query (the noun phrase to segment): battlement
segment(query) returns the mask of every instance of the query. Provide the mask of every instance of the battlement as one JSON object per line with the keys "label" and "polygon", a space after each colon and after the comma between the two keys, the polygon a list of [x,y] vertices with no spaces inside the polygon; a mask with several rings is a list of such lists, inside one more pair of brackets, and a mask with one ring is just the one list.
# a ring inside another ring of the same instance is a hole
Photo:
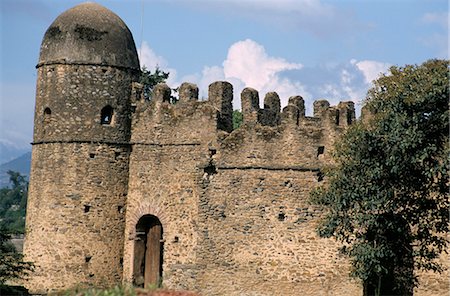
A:
{"label": "battlement", "polygon": [[[289,97],[288,104],[282,111],[279,95],[275,92],[268,92],[264,98],[264,107],[260,108],[259,94],[257,90],[247,87],[241,93],[241,108],[243,116],[243,125],[252,125],[259,124],[263,126],[275,127],[280,125],[293,124],[300,126],[307,126],[314,122],[318,122],[322,125],[330,127],[344,128],[355,122],[355,112],[354,103],[350,101],[341,102],[336,106],[331,106],[327,100],[318,100],[313,103],[314,109],[313,117],[305,117],[305,103],[303,98],[298,95]],[[166,84],[158,84],[154,89],[151,101],[144,100],[142,86],[138,83],[133,83],[132,100],[133,107],[139,105],[138,112],[149,112],[154,116],[166,119],[170,122],[173,116],[191,115],[201,110],[215,117],[217,130],[229,132],[233,130],[232,126],[233,98],[233,88],[230,83],[223,81],[218,81],[209,85],[207,101],[199,101],[199,88],[194,84],[185,82],[178,88],[179,100],[177,104],[170,104],[171,90]],[[157,112],[167,112],[163,116]]]}

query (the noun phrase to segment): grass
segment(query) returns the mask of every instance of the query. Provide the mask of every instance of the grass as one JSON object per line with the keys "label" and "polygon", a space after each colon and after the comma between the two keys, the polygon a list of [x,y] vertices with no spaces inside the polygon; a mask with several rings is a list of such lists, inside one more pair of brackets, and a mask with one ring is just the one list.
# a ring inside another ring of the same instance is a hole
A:
{"label": "grass", "polygon": [[98,289],[94,288],[88,289],[75,288],[61,292],[49,294],[49,296],[198,296],[200,295],[193,292],[185,291],[177,291],[153,288],[141,289],[143,288],[135,288],[128,286],[117,286],[112,288],[106,289]]}

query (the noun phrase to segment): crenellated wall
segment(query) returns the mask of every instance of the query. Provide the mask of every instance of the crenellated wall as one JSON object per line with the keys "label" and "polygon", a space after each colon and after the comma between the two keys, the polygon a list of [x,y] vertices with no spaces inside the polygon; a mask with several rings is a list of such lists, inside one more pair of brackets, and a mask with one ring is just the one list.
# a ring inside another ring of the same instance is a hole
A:
{"label": "crenellated wall", "polygon": [[[134,282],[135,247],[138,236],[136,225],[141,217],[149,215],[159,218],[163,229],[162,246],[163,250],[162,269],[163,285],[171,288],[195,290],[208,295],[361,295],[362,287],[357,281],[349,278],[350,262],[338,254],[338,245],[334,240],[319,238],[316,233],[316,226],[323,213],[308,202],[309,192],[324,181],[321,170],[331,162],[330,153],[334,143],[346,128],[355,121],[354,102],[342,102],[333,107],[325,100],[314,101],[314,117],[305,116],[304,100],[299,96],[290,97],[288,104],[281,112],[279,96],[272,91],[264,96],[264,108],[260,108],[258,92],[250,87],[241,92],[243,123],[237,130],[231,130],[233,86],[225,81],[210,84],[208,100],[198,102],[198,87],[187,82],[180,86],[178,104],[170,104],[170,89],[164,84],[157,85],[151,101],[143,100],[140,84],[134,84],[131,103],[133,108],[130,164],[124,250],[124,282]],[[436,283],[417,289],[419,295],[446,295],[441,277],[424,277]]]}
{"label": "crenellated wall", "polygon": [[[279,96],[272,91],[265,96],[264,108],[260,110],[258,92],[250,88],[244,89],[241,95],[243,123],[239,129],[231,131],[233,86],[226,82],[216,82],[210,85],[208,100],[198,102],[198,87],[184,82],[179,89],[179,103],[169,104],[170,89],[164,84],[156,85],[151,102],[143,99],[140,84],[134,84],[132,95],[133,112],[129,179],[124,254],[124,281],[133,282],[133,266],[137,236],[136,225],[141,216],[152,215],[160,219],[163,229],[163,284],[173,288],[198,290],[207,295],[271,295],[276,292],[285,295],[298,295],[299,291],[308,291],[307,295],[347,295],[352,290],[356,296],[362,289],[347,277],[349,267],[346,260],[337,256],[337,246],[333,241],[318,238],[315,232],[316,223],[321,213],[307,202],[309,191],[322,181],[320,170],[329,160],[329,150],[334,140],[354,118],[353,103],[342,103],[337,107],[330,107],[326,100],[316,104],[315,117],[305,117],[304,100],[299,96],[292,97],[281,113]],[[352,120],[341,122],[337,114]]]}

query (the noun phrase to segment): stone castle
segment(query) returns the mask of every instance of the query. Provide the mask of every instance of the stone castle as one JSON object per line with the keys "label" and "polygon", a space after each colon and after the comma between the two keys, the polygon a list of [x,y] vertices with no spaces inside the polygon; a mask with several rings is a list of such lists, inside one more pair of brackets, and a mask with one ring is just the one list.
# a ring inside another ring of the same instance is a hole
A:
{"label": "stone castle", "polygon": [[[203,295],[362,295],[361,284],[349,278],[349,261],[338,255],[336,241],[317,237],[315,230],[321,211],[308,203],[309,191],[323,181],[321,170],[330,160],[330,149],[343,130],[356,119],[353,102],[342,102],[333,108],[324,100],[314,102],[314,117],[305,117],[304,102],[300,96],[293,96],[281,113],[279,96],[274,92],[264,95],[264,109],[260,108],[258,92],[248,87],[241,93],[243,125],[234,131],[232,127],[233,87],[227,81],[210,84],[208,100],[198,101],[198,87],[187,82],[179,87],[179,103],[170,105],[170,89],[164,84],[157,85],[150,101],[143,98],[138,57],[132,35],[123,21],[109,10],[95,3],[84,3],[64,12],[49,27],[42,41],[38,71],[31,172],[26,225],[25,256],[37,266],[26,285],[31,293],[40,294],[76,287],[105,287],[127,282],[137,286],[160,285],[171,288],[199,291]],[[431,275],[416,295],[446,295],[448,290],[446,278]]]}

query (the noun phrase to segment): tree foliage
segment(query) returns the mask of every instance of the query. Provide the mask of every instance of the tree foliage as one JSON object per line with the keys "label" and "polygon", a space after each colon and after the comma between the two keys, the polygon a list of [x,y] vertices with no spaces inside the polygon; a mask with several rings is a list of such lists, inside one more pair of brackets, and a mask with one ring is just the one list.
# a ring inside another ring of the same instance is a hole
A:
{"label": "tree foliage", "polygon": [[322,237],[333,237],[343,243],[342,251],[350,257],[353,268],[352,275],[364,281],[366,294],[383,295],[387,294],[408,295],[418,283],[413,269],[440,271],[442,267],[436,259],[446,248],[446,235],[449,230],[449,178],[448,174],[449,138],[449,61],[431,60],[418,66],[392,67],[389,75],[384,75],[374,82],[374,86],[369,90],[364,109],[370,110],[372,115],[352,126],[337,144],[334,153],[335,165],[327,171],[328,183],[312,193],[312,201],[328,209],[328,213],[319,227],[318,232]]}
{"label": "tree foliage", "polygon": [[232,118],[233,130],[234,130],[240,127],[243,121],[243,117],[242,112],[238,110],[234,110],[232,114]]}
{"label": "tree foliage", "polygon": [[0,189],[0,227],[5,228],[9,233],[20,234],[18,233],[24,234],[25,219],[27,200],[27,193],[28,183],[23,175],[17,172],[7,171],[10,178],[11,188],[4,188]]}
{"label": "tree foliage", "polygon": [[7,280],[20,278],[32,270],[33,265],[32,263],[23,261],[23,257],[22,254],[17,253],[14,246],[10,243],[11,233],[24,233],[25,218],[25,214],[27,199],[27,191],[28,183],[23,175],[17,172],[7,171],[8,175],[10,176],[11,188],[4,188],[0,189],[0,286],[2,286]]}
{"label": "tree foliage", "polygon": [[149,100],[152,96],[153,88],[159,83],[163,83],[167,80],[169,76],[169,72],[166,72],[162,71],[158,66],[153,73],[144,66],[141,71],[140,82],[143,86],[143,91],[145,99]]}
{"label": "tree foliage", "polygon": [[27,262],[23,260],[23,255],[17,252],[14,247],[10,242],[10,236],[4,228],[0,228],[0,286],[4,285],[7,280],[16,279],[21,278],[29,273],[33,269],[33,265],[31,262]]}

